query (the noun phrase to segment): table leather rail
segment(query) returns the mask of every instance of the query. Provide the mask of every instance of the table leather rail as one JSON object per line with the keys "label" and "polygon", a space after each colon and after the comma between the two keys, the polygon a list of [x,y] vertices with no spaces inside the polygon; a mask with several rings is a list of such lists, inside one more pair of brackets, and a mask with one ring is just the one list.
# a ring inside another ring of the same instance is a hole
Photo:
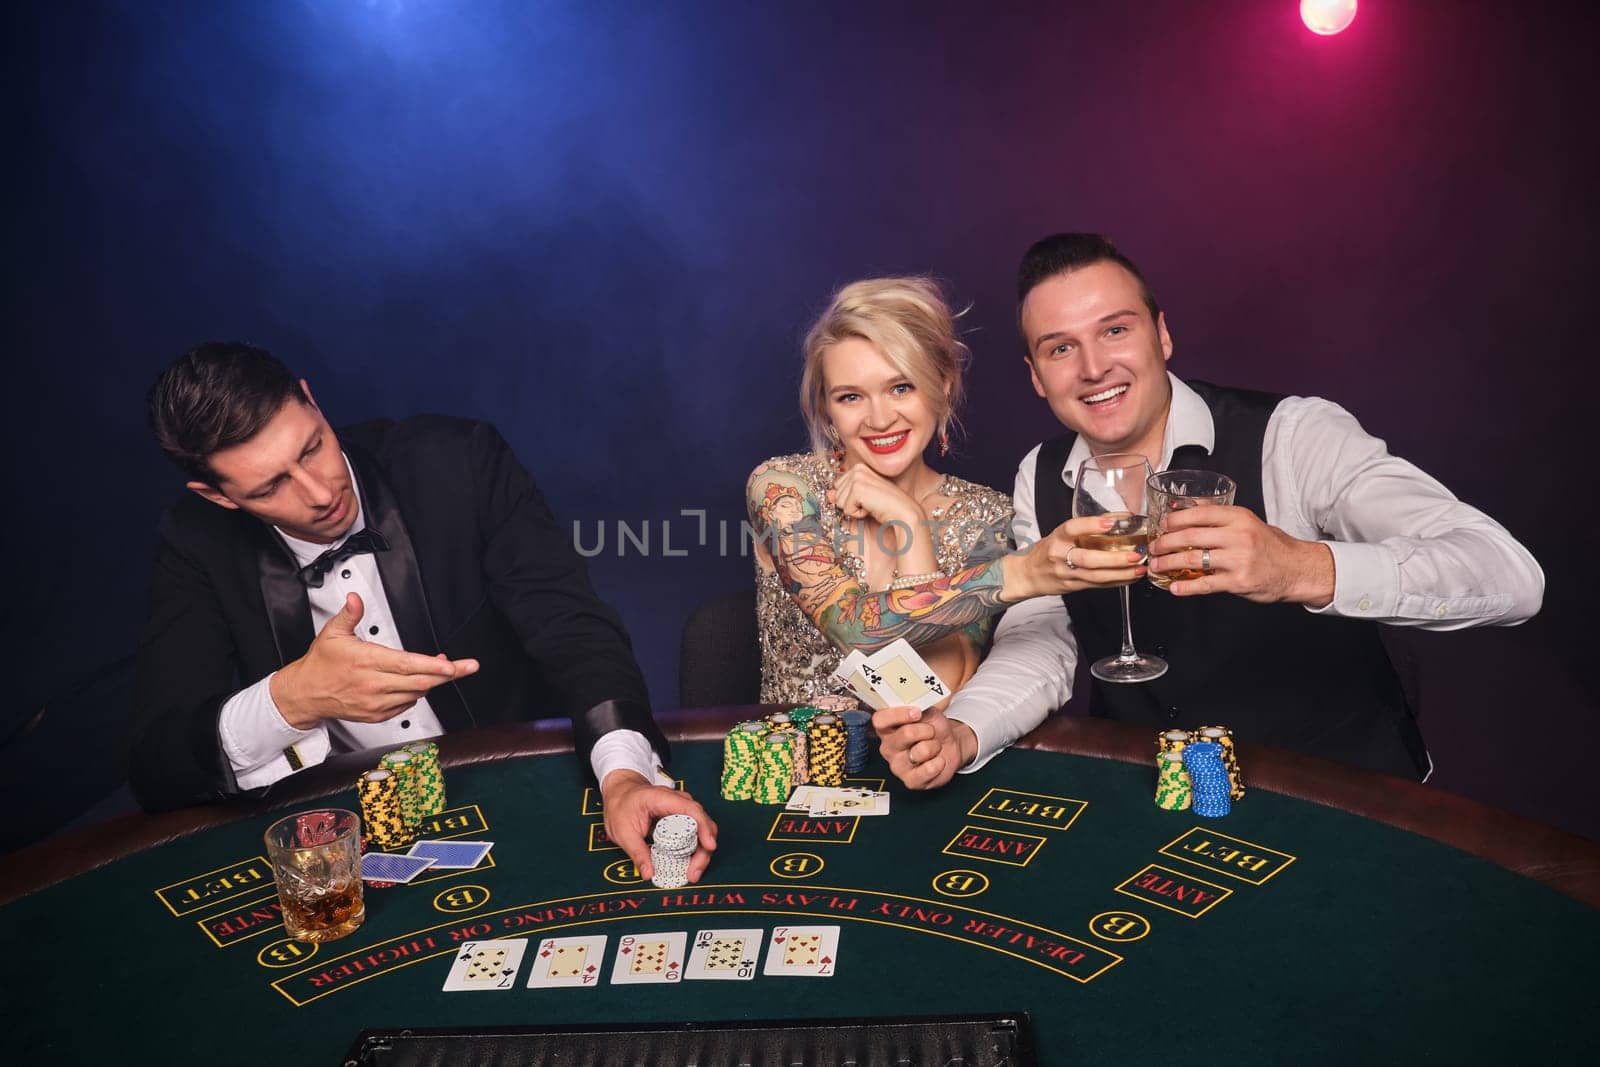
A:
{"label": "table leather rail", "polygon": [[[1589,906],[1600,909],[1600,844],[1429,786],[1348,767],[1314,757],[1240,741],[1237,752],[1248,787],[1279,793],[1373,819],[1439,841],[1546,885]],[[246,803],[209,805],[152,815],[130,814],[28,846],[0,860],[0,904],[142,851],[233,820],[307,803],[349,789],[356,776],[375,762],[371,752],[342,755],[287,779],[261,800]],[[1020,747],[1134,763],[1153,761],[1155,742],[1148,729],[1084,716],[1054,716],[1018,743]],[[571,733],[566,720],[539,720],[440,737],[441,762],[447,768],[572,750]],[[721,738],[733,723],[778,709],[774,705],[660,711],[656,717],[671,741],[709,741]]]}

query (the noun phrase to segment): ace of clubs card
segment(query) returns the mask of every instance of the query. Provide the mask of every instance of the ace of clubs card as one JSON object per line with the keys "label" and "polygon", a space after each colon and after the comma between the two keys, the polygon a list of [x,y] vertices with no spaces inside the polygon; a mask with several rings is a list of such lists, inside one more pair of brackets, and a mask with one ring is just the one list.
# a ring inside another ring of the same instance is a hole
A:
{"label": "ace of clubs card", "polygon": [[611,980],[612,984],[677,982],[682,976],[682,967],[687,934],[682,931],[625,936],[621,938]]}
{"label": "ace of clubs card", "polygon": [[797,976],[832,977],[836,972],[839,926],[780,926],[773,930],[763,974],[770,976]]}
{"label": "ace of clubs card", "polygon": [[915,706],[924,710],[949,696],[948,687],[904,639],[899,639],[866,659],[868,679],[879,696],[892,706]]}
{"label": "ace of clubs card", "polygon": [[685,979],[722,980],[749,980],[754,978],[763,932],[759,929],[740,929],[736,930],[702,930],[697,933],[685,972]]}
{"label": "ace of clubs card", "polygon": [[528,988],[576,987],[590,987],[598,985],[608,935],[586,936],[547,938],[540,942],[536,951],[527,984]]}
{"label": "ace of clubs card", "polygon": [[442,990],[453,992],[512,988],[527,944],[524,939],[465,942],[457,952]]}
{"label": "ace of clubs card", "polygon": [[888,706],[874,689],[868,677],[867,656],[858,650],[853,650],[848,656],[844,657],[834,672],[834,677],[844,682],[858,698],[875,710]]}

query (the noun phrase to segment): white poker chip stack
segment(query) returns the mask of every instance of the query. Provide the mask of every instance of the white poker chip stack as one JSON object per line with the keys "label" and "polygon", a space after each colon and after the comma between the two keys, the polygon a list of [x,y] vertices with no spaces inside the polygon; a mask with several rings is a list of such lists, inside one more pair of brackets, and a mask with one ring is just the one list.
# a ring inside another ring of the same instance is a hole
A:
{"label": "white poker chip stack", "polygon": [[696,848],[698,833],[698,822],[689,815],[676,814],[665,816],[656,822],[652,836],[651,859],[654,868],[652,883],[659,888],[679,888],[686,885],[689,861]]}

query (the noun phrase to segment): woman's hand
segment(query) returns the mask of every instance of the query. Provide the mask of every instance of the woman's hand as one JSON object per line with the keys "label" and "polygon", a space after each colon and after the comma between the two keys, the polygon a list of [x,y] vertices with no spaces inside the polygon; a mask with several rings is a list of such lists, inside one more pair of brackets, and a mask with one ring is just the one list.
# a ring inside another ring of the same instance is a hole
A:
{"label": "woman's hand", "polygon": [[906,524],[913,532],[924,517],[919,505],[911,496],[865,465],[857,465],[839,475],[827,496],[841,515],[852,518],[870,518],[881,525],[896,521]]}
{"label": "woman's hand", "polygon": [[1144,554],[1136,551],[1108,551],[1083,548],[1076,541],[1080,537],[1110,530],[1115,521],[1102,515],[1069,519],[1029,549],[1004,559],[1004,582],[1001,598],[1008,603],[1039,596],[1064,594],[1094,587],[1112,587],[1132,583],[1145,575]]}

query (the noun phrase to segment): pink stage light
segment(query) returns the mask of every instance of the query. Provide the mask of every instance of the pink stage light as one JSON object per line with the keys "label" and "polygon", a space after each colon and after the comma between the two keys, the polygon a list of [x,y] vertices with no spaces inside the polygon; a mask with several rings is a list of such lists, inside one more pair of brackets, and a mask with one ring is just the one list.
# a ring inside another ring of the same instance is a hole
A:
{"label": "pink stage light", "polygon": [[1327,36],[1340,33],[1350,25],[1356,14],[1357,0],[1301,0],[1300,7],[1301,18],[1308,29],[1317,34]]}

